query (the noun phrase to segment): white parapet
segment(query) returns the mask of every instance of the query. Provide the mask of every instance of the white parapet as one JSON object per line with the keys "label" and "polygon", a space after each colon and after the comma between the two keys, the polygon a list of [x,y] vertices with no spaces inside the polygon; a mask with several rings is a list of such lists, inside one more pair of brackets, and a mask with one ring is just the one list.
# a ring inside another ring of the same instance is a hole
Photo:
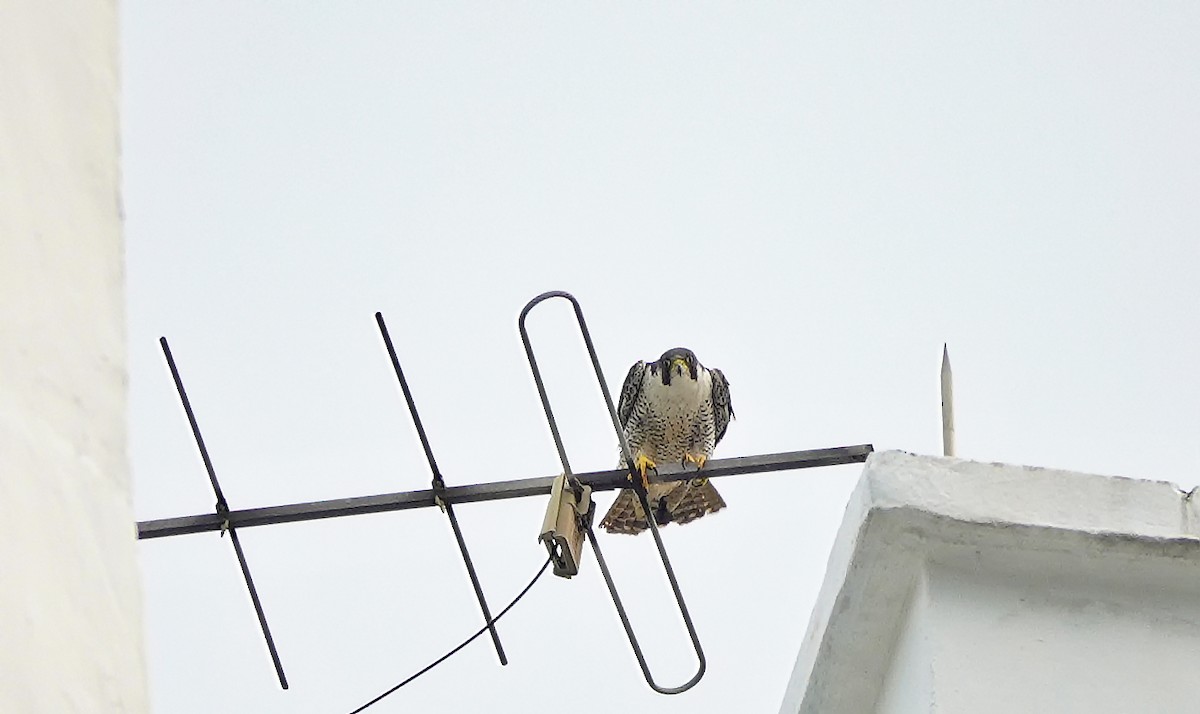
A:
{"label": "white parapet", "polygon": [[1002,713],[1173,714],[1200,711],[1200,688],[1193,686],[1200,668],[1200,515],[1189,493],[1167,483],[891,452],[872,454],[847,509],[780,714],[998,714]]}
{"label": "white parapet", "polygon": [[141,714],[148,710],[142,642],[140,595],[126,443],[126,400],[124,274],[120,211],[116,3],[105,0],[14,0],[0,9],[0,714],[118,713]]}

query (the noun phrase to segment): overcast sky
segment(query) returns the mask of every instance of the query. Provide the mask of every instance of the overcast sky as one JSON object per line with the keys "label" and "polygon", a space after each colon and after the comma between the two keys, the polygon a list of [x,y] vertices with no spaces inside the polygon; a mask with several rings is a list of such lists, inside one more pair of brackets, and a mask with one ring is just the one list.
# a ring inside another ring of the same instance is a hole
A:
{"label": "overcast sky", "polygon": [[[126,0],[122,6],[123,165],[128,265],[132,454],[139,520],[212,511],[213,498],[155,339],[168,335],[229,502],[237,508],[426,488],[430,477],[372,317],[384,311],[443,471],[450,485],[557,474],[559,466],[515,328],[525,301],[547,288],[571,290],[581,299],[611,385],[618,385],[630,363],[683,344],[729,376],[736,415],[717,457],[855,444],[939,454],[938,367],[944,340],[955,364],[959,453],[970,458],[1200,484],[1200,132],[1200,5],[1193,2],[551,4]],[[481,626],[481,618],[445,517],[430,509],[243,530],[243,542],[293,688],[280,691],[227,539],[208,533],[141,544],[149,667],[155,712],[345,713],[425,665]],[[498,627],[512,664],[502,669],[486,637],[370,711],[776,712],[785,689],[858,465],[719,480],[729,509],[664,535],[710,662],[705,680],[681,697],[657,696],[643,682],[590,552],[577,579],[545,578]],[[551,304],[530,319],[575,469],[612,468],[616,445],[567,308]],[[659,681],[678,684],[695,666],[649,537],[600,536]],[[545,501],[462,505],[457,512],[494,612],[523,587],[545,558],[536,540]]]}

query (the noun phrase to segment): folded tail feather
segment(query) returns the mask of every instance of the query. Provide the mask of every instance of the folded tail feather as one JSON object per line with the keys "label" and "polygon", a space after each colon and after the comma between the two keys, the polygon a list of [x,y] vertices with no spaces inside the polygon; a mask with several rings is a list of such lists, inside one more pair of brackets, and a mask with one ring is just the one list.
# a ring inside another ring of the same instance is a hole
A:
{"label": "folded tail feather", "polygon": [[[708,479],[700,479],[660,484],[652,483],[647,494],[651,507],[658,511],[654,515],[659,526],[672,522],[684,524],[725,507],[725,502]],[[609,532],[635,535],[647,529],[646,519],[640,501],[632,489],[623,489],[602,520],[600,526]]]}

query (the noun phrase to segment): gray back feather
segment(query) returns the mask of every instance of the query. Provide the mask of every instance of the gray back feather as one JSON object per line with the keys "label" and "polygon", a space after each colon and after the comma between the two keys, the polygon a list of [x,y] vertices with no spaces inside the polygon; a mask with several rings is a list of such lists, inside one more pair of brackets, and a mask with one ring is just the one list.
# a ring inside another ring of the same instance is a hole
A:
{"label": "gray back feather", "polygon": [[723,374],[719,369],[709,369],[712,380],[712,404],[714,417],[715,435],[714,446],[719,443],[725,434],[729,422],[734,415],[730,399],[729,383]]}
{"label": "gray back feather", "polygon": [[618,403],[617,414],[622,429],[626,429],[635,404],[642,390],[645,372],[647,364],[640,360],[631,366],[624,381]]}

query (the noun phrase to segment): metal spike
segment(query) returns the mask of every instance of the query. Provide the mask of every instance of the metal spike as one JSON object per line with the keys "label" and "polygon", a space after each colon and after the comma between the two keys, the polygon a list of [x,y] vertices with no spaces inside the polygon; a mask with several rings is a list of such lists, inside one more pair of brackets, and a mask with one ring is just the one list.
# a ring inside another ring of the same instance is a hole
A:
{"label": "metal spike", "polygon": [[953,395],[953,386],[951,368],[948,352],[948,346],[944,343],[943,353],[940,373],[943,455],[948,456],[955,456],[955,433]]}

